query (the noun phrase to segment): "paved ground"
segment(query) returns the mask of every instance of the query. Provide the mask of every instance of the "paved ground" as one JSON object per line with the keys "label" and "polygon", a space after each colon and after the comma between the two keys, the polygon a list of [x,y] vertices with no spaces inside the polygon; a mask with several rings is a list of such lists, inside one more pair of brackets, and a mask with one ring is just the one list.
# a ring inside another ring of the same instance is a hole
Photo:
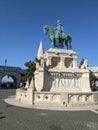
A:
{"label": "paved ground", "polygon": [[[24,108],[11,105],[7,104],[4,100],[7,97],[15,94],[15,90],[0,90],[0,130],[98,130],[98,114],[92,111],[56,111],[40,110],[29,108]],[[96,111],[98,110],[97,108]]]}

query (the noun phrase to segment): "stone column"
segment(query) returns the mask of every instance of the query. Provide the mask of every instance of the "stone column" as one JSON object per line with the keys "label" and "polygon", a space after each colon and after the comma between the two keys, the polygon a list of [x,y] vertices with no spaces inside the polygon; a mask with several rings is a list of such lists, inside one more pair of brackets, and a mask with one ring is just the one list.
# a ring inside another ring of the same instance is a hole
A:
{"label": "stone column", "polygon": [[83,72],[81,79],[81,91],[84,92],[91,92],[90,84],[89,77],[89,70],[83,70],[82,74]]}
{"label": "stone column", "polygon": [[51,57],[49,57],[51,56],[47,57],[47,66],[50,65],[51,65]]}
{"label": "stone column", "polygon": [[65,67],[64,63],[65,57],[61,57],[60,60],[60,66],[64,68]]}
{"label": "stone column", "polygon": [[75,57],[73,60],[73,68],[77,68],[77,59]]}

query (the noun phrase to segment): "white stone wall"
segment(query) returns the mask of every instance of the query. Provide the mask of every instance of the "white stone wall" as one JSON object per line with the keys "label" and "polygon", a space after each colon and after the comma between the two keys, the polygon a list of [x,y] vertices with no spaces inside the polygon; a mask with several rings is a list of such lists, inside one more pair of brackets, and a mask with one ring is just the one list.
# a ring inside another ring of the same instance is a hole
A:
{"label": "white stone wall", "polygon": [[49,92],[51,93],[47,92],[39,92],[41,93],[35,92],[34,96],[35,98],[35,104],[56,104],[54,103],[61,105],[59,106],[64,106],[62,105],[67,106],[82,105],[84,105],[91,104],[89,105],[96,104],[98,103],[98,93],[74,93],[76,92],[72,93],[55,93],[51,92],[53,93]]}
{"label": "white stone wall", "polygon": [[16,91],[16,100],[20,102],[26,103],[27,104],[31,104],[32,105],[34,100],[33,99],[33,90],[31,89],[26,90],[18,89]]}
{"label": "white stone wall", "polygon": [[39,104],[43,105],[41,104],[47,104],[45,105],[49,104],[52,105],[67,106],[65,107],[69,106],[88,105],[98,104],[98,92],[92,92],[86,93],[80,92],[82,93],[78,92],[67,92],[69,93],[65,92],[67,93],[61,92],[58,93],[54,92],[45,92],[47,91],[41,92],[36,92],[35,90],[33,94],[33,91],[29,91],[31,92],[24,90],[18,89],[16,92],[16,100],[20,102],[23,102],[27,104],[35,104],[35,105]]}

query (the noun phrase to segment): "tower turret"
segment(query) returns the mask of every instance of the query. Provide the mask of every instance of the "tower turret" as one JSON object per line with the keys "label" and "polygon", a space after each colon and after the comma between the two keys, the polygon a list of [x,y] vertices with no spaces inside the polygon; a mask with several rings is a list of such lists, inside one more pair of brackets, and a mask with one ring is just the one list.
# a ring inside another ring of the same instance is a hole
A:
{"label": "tower turret", "polygon": [[37,57],[39,60],[42,55],[43,55],[44,51],[42,43],[42,41],[41,39],[40,43],[37,55]]}

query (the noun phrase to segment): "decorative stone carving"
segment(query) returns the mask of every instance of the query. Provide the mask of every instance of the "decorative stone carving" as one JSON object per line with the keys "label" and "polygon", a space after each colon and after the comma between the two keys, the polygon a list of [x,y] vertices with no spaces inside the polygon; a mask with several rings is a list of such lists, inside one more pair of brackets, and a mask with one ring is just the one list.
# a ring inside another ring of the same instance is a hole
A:
{"label": "decorative stone carving", "polygon": [[82,64],[80,68],[83,69],[87,69],[88,67],[88,60],[86,59],[84,59]]}

